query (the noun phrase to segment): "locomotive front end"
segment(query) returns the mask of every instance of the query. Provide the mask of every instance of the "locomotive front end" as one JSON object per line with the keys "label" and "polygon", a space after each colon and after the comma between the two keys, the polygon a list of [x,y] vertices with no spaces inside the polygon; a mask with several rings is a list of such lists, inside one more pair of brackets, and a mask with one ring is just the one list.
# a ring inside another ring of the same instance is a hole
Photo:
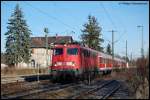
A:
{"label": "locomotive front end", "polygon": [[64,76],[68,77],[70,76],[74,76],[78,74],[79,64],[80,66],[79,61],[80,63],[79,59],[80,61],[79,56],[79,48],[77,46],[71,45],[57,45],[59,46],[55,46],[53,49],[52,64],[51,69],[51,73],[53,77],[63,77],[61,76],[65,77]]}

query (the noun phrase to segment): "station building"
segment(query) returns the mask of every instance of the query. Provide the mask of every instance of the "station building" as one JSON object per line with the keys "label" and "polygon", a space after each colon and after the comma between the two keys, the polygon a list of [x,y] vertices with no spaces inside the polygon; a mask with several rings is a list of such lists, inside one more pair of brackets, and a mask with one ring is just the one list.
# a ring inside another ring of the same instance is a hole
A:
{"label": "station building", "polygon": [[[31,45],[30,43],[31,50],[30,48],[31,52],[31,55],[30,62],[31,63],[27,64],[23,62],[18,64],[18,68],[34,68],[38,67],[43,68],[48,66],[46,66],[48,63],[49,67],[51,65],[52,57],[52,53],[51,46],[55,43],[59,44],[60,43],[72,43],[73,41],[73,40],[71,36],[53,36],[51,37],[47,37],[48,39],[48,56],[46,53],[46,37],[31,37],[31,43],[30,41]],[[49,62],[46,62],[47,61]]]}

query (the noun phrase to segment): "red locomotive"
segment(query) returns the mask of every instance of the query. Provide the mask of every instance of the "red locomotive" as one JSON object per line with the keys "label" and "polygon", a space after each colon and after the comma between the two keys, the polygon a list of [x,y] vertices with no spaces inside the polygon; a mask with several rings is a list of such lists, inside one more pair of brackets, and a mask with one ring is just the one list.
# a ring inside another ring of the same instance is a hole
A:
{"label": "red locomotive", "polygon": [[89,72],[92,73],[98,73],[102,71],[102,72],[106,73],[111,71],[112,69],[112,68],[124,67],[125,65],[125,61],[121,59],[117,58],[114,58],[114,67],[113,67],[112,63],[112,59],[111,56],[97,51],[89,48],[88,47],[84,47],[79,44],[58,44],[54,46],[53,51],[52,62],[52,66],[50,66],[52,76],[58,76],[69,75],[79,77],[83,77],[87,74],[84,74]]}

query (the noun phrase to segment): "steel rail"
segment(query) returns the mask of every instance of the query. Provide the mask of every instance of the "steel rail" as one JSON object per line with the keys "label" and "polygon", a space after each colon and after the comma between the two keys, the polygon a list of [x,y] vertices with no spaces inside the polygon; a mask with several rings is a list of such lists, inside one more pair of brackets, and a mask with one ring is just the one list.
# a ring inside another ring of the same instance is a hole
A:
{"label": "steel rail", "polygon": [[[92,94],[96,92],[101,90],[102,89],[107,87],[107,86],[115,83],[116,85],[115,81],[116,82],[118,81],[112,80],[110,81],[109,81],[105,83],[105,82],[101,85],[99,87],[95,87],[95,88],[88,90],[90,91],[84,90],[86,91],[81,91],[72,96],[68,97],[70,99],[74,99],[78,98],[83,95],[86,96],[84,95]],[[113,93],[117,90],[119,89],[120,85],[119,83],[115,86],[114,87],[112,90],[106,92],[106,94],[99,96],[94,96],[97,97],[99,99],[106,99],[107,98]],[[103,92],[102,90],[101,92]]]}
{"label": "steel rail", "polygon": [[80,92],[79,92],[72,96],[71,96],[67,98],[75,99],[81,96],[82,95],[90,94],[90,93],[98,90],[111,83],[115,81],[114,80],[110,80],[112,81],[109,81],[105,83],[105,82],[101,85],[98,87],[93,88],[88,91],[86,90],[83,92],[84,91]]}
{"label": "steel rail", "polygon": [[63,89],[69,86],[73,86],[76,85],[72,83],[68,84],[60,85],[62,84],[57,85],[59,84],[55,85],[50,86],[52,87],[46,86],[43,88],[42,88],[38,89],[40,88],[32,90],[31,91],[27,91],[15,94],[11,95],[3,95],[1,96],[3,100],[4,99],[16,99],[31,95],[39,93],[48,91],[52,91],[56,90]]}

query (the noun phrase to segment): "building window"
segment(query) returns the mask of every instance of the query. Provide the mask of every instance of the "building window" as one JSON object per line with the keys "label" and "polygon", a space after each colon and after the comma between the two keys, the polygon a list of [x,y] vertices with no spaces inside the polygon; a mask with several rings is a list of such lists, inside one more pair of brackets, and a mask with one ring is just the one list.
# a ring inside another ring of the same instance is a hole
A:
{"label": "building window", "polygon": [[32,48],[31,53],[34,54],[34,49],[33,50]]}
{"label": "building window", "polygon": [[32,59],[31,62],[31,66],[34,67],[35,67],[35,60]]}

